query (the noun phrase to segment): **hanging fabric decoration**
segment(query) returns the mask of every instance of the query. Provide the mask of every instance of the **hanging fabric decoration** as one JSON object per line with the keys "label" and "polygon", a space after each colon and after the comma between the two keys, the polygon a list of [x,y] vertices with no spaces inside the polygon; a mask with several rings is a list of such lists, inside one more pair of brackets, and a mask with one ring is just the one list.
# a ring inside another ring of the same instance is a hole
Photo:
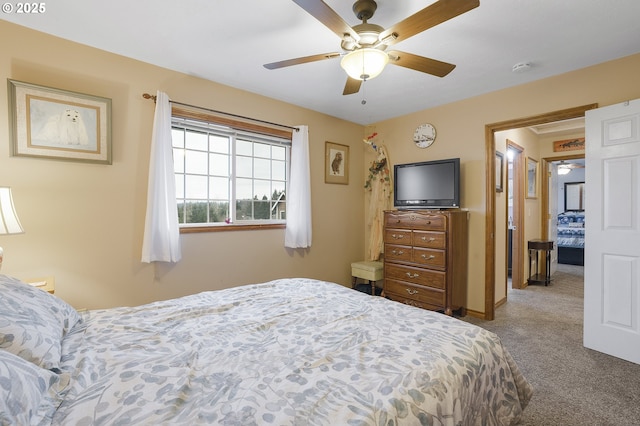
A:
{"label": "hanging fabric decoration", "polygon": [[367,260],[374,261],[379,259],[384,250],[383,231],[384,211],[392,208],[392,183],[387,152],[385,145],[377,145],[374,138],[377,136],[377,132],[373,134],[363,141],[370,145],[378,154],[375,160],[372,161],[365,187],[370,193],[369,208],[368,215],[370,222],[370,233],[369,244],[367,248]]}

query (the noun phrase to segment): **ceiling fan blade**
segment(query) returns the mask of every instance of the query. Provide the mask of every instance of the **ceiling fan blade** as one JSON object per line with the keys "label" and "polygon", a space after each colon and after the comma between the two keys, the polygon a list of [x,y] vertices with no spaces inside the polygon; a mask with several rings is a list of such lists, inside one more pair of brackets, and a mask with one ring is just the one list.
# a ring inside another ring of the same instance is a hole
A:
{"label": "ceiling fan blade", "polygon": [[343,93],[343,95],[347,95],[354,94],[358,92],[359,92],[362,82],[362,80],[355,79],[350,77],[348,77]]}
{"label": "ceiling fan blade", "polygon": [[[387,39],[386,45],[394,44],[406,39],[479,6],[479,0],[439,0],[400,22],[387,29],[380,34],[380,40]],[[395,37],[388,37],[395,34]]]}
{"label": "ceiling fan blade", "polygon": [[349,34],[356,40],[358,39],[358,35],[337,13],[321,0],[292,0],[297,4],[315,18],[341,38],[343,38],[344,34]]}
{"label": "ceiling fan blade", "polygon": [[319,61],[327,59],[331,59],[342,56],[340,53],[334,52],[335,53],[330,53],[313,55],[309,56],[296,58],[272,63],[264,64],[264,67],[268,69],[275,69],[306,63]]}
{"label": "ceiling fan blade", "polygon": [[416,55],[399,51],[389,51],[389,63],[429,74],[440,77],[443,77],[450,73],[456,66],[456,65]]}

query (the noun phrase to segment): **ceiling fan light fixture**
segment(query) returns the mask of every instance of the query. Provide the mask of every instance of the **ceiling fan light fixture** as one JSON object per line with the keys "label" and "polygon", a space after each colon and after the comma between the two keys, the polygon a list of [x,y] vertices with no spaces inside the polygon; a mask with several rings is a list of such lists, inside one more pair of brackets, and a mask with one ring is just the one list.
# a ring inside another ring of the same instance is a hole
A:
{"label": "ceiling fan light fixture", "polygon": [[350,77],[359,80],[368,80],[376,77],[382,72],[389,60],[387,52],[371,48],[362,48],[349,53],[342,58],[340,65]]}
{"label": "ceiling fan light fixture", "polygon": [[571,172],[571,168],[567,166],[563,165],[559,165],[557,171],[558,175],[565,175]]}

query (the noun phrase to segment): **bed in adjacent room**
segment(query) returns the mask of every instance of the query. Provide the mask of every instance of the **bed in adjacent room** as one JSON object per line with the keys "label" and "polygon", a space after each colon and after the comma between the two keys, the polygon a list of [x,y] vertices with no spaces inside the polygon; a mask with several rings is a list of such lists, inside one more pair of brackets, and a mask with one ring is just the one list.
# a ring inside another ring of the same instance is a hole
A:
{"label": "bed in adjacent room", "polygon": [[360,293],[337,284],[308,279],[286,279],[203,293],[140,306],[78,312],[55,296],[8,277],[0,276],[0,406],[0,424],[105,425],[185,425],[208,424],[241,425],[405,425],[515,425],[532,394],[532,390],[496,334],[451,317]]}
{"label": "bed in adjacent room", "polygon": [[557,243],[558,251],[558,263],[576,265],[584,265],[585,222],[585,218],[584,211],[569,211],[558,214],[558,227],[557,231],[558,239]]}

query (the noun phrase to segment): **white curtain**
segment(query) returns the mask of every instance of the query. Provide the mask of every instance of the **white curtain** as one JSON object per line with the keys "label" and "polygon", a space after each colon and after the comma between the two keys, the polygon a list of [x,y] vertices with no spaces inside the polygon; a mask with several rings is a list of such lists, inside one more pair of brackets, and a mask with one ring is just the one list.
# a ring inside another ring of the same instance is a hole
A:
{"label": "white curtain", "polygon": [[299,130],[293,132],[292,140],[291,159],[291,168],[289,186],[289,192],[287,195],[287,212],[285,236],[285,247],[294,248],[306,248],[311,247],[312,239],[311,207],[309,149],[308,126],[297,126]]}
{"label": "white curtain", "polygon": [[142,253],[142,262],[150,263],[155,261],[170,262],[177,262],[181,259],[174,170],[171,135],[171,108],[168,95],[158,90],[157,95],[151,147],[148,186],[147,205]]}

